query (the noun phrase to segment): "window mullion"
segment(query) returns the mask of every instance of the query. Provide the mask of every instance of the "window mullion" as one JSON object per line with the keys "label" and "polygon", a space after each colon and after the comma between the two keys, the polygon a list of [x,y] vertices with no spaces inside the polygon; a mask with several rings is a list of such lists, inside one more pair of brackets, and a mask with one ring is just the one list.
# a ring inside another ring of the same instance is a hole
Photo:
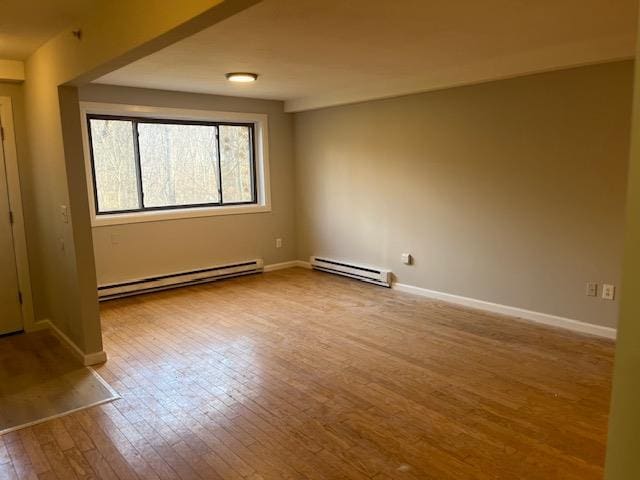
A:
{"label": "window mullion", "polygon": [[139,208],[142,210],[145,208],[144,201],[144,192],[142,179],[141,164],[140,155],[138,122],[133,119],[132,123],[134,146],[134,153],[136,172],[136,176],[138,191]]}
{"label": "window mullion", "polygon": [[215,125],[216,133],[216,148],[217,174],[218,186],[219,200],[219,204],[223,206],[222,179],[221,162],[220,141],[219,134],[220,132],[219,125]]}
{"label": "window mullion", "polygon": [[255,126],[251,125],[248,129],[249,129],[249,140],[250,168],[252,195],[252,203],[256,203],[258,198],[257,183],[256,163],[255,158]]}

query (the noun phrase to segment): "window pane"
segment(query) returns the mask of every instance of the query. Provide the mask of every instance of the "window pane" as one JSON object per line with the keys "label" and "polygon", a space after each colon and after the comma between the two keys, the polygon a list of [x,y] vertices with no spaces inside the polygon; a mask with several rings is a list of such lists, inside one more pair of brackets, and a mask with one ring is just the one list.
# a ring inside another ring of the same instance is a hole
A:
{"label": "window pane", "polygon": [[131,210],[140,208],[138,197],[132,126],[131,121],[90,119],[91,136],[97,198],[97,212],[103,212]]}
{"label": "window pane", "polygon": [[249,202],[253,201],[251,146],[251,139],[249,127],[243,126],[234,126],[220,125],[220,143],[223,199],[224,203]]}
{"label": "window pane", "polygon": [[174,206],[214,203],[219,202],[217,179],[217,160],[215,127],[209,126],[168,124],[139,123],[138,127],[139,131],[139,145],[145,207]]}

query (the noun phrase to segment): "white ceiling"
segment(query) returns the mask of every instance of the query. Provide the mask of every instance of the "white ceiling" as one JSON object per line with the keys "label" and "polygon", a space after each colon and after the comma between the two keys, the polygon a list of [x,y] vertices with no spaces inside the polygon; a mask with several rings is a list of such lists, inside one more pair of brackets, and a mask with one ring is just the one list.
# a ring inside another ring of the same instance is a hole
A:
{"label": "white ceiling", "polygon": [[73,22],[92,7],[93,0],[0,0],[0,59],[24,60],[41,45],[64,29],[73,25]]}
{"label": "white ceiling", "polygon": [[[286,110],[296,111],[509,77],[529,73],[630,57],[634,55],[637,15],[637,0],[299,0],[266,0],[216,25],[99,79],[97,83],[286,100]],[[232,84],[224,79],[224,72],[247,70],[261,75],[255,84]]]}

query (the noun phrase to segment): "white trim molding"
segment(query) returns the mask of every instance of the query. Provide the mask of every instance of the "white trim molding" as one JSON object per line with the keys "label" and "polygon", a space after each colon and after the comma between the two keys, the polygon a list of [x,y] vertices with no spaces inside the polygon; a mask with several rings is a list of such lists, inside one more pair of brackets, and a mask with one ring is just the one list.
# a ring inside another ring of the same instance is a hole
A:
{"label": "white trim molding", "polygon": [[31,331],[36,329],[35,324],[34,312],[27,246],[24,216],[19,171],[19,161],[17,152],[12,102],[10,97],[0,96],[0,122],[4,131],[4,154],[6,178],[9,196],[9,202],[13,219],[13,236],[19,287],[22,297],[22,318],[24,331]]}
{"label": "white trim molding", "polygon": [[519,308],[456,295],[399,283],[393,283],[392,289],[404,292],[471,308],[513,317],[577,332],[612,339],[616,339],[616,329],[588,323],[572,319]]}
{"label": "white trim molding", "polygon": [[51,329],[56,336],[67,346],[74,355],[84,366],[88,366],[106,362],[107,360],[107,355],[104,350],[97,352],[85,353],[65,334],[49,319],[45,319],[38,322],[37,329],[47,328]]}
{"label": "white trim molding", "polygon": [[309,262],[298,260],[291,260],[293,261],[288,261],[264,266],[263,272],[269,272],[291,268],[299,267],[304,268],[310,268]]}
{"label": "white trim molding", "polygon": [[[90,102],[80,102],[81,124],[86,176],[92,227],[193,218],[226,215],[262,213],[271,211],[271,203],[269,157],[268,115],[260,113],[229,112],[161,107]],[[255,133],[255,178],[257,193],[257,203],[248,205],[236,205],[194,208],[174,209],[102,215],[98,216],[94,190],[87,120],[87,114],[95,114],[116,115],[173,120],[194,120],[218,122],[232,122],[253,123]]]}

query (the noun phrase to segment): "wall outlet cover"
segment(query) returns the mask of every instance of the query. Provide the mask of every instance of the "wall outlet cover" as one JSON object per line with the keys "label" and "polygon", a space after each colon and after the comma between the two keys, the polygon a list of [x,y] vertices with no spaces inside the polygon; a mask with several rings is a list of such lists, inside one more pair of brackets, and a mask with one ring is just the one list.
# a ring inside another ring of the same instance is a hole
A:
{"label": "wall outlet cover", "polygon": [[586,286],[586,294],[587,296],[596,297],[598,294],[598,284],[594,282],[588,282]]}

